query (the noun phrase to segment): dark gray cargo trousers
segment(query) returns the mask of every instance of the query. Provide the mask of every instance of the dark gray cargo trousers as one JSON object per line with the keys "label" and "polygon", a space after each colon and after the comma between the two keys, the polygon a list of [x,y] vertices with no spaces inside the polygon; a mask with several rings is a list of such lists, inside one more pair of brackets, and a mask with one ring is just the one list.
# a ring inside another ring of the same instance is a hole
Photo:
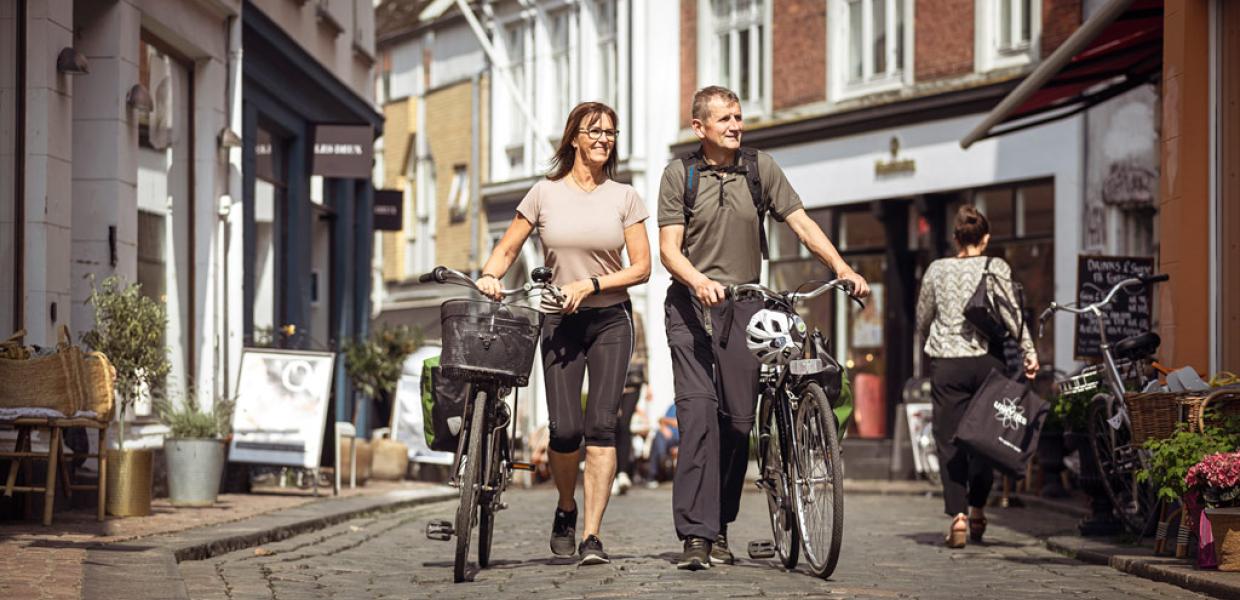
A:
{"label": "dark gray cargo trousers", "polygon": [[714,335],[708,334],[702,318],[701,306],[686,286],[673,282],[667,293],[665,304],[667,336],[671,353],[680,442],[673,492],[674,523],[678,537],[696,536],[713,540],[721,528],[736,519],[748,461],[749,434],[754,422],[760,364],[746,347],[745,328],[753,314],[762,308],[762,302],[749,300],[735,303],[726,347],[721,345],[724,320],[724,305],[712,307],[710,320]]}

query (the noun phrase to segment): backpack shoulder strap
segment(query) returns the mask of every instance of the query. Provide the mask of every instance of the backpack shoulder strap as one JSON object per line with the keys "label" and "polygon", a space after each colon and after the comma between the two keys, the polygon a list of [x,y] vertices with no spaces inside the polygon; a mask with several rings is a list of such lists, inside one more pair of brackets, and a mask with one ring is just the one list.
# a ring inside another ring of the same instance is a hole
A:
{"label": "backpack shoulder strap", "polygon": [[692,215],[699,186],[699,181],[701,169],[704,163],[699,155],[695,152],[680,158],[685,172],[685,180],[683,198],[682,197],[685,224],[686,228]]}
{"label": "backpack shoulder strap", "polygon": [[758,162],[758,150],[751,147],[741,147],[740,153],[741,164],[745,167],[745,178],[757,212],[761,255],[763,259],[768,259],[768,242],[765,227],[766,218],[769,207],[769,199],[764,192],[760,177]]}

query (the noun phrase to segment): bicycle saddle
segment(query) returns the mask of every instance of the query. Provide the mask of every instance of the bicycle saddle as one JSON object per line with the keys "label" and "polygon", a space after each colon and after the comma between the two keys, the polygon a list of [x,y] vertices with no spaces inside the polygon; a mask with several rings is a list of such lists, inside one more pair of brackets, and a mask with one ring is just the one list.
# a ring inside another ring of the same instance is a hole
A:
{"label": "bicycle saddle", "polygon": [[1114,348],[1115,357],[1120,359],[1137,360],[1151,356],[1156,352],[1160,344],[1160,337],[1154,332],[1147,332],[1126,338],[1117,343]]}

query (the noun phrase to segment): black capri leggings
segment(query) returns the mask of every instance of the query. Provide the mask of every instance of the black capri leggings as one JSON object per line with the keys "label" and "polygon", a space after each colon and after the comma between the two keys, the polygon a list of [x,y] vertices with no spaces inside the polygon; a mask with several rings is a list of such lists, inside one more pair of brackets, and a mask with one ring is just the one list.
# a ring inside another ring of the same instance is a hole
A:
{"label": "black capri leggings", "polygon": [[[572,315],[548,314],[543,321],[541,343],[549,413],[550,449],[562,453],[573,452],[580,448],[583,438],[587,446],[615,447],[618,409],[634,341],[631,303],[626,301],[620,304],[599,308],[583,307]],[[588,398],[583,411],[581,390],[587,367],[590,374]]]}

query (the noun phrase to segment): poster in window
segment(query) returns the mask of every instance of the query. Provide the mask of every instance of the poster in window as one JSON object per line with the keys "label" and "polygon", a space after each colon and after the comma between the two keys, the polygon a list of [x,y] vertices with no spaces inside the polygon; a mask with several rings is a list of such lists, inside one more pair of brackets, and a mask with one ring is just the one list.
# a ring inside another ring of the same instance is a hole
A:
{"label": "poster in window", "polygon": [[246,348],[242,355],[232,427],[234,432],[228,460],[235,462],[314,468],[319,466],[333,373],[334,353]]}
{"label": "poster in window", "polygon": [[884,285],[877,283],[870,284],[871,296],[867,301],[864,309],[853,306],[852,335],[852,348],[877,348],[883,346],[883,323],[882,314]]}

